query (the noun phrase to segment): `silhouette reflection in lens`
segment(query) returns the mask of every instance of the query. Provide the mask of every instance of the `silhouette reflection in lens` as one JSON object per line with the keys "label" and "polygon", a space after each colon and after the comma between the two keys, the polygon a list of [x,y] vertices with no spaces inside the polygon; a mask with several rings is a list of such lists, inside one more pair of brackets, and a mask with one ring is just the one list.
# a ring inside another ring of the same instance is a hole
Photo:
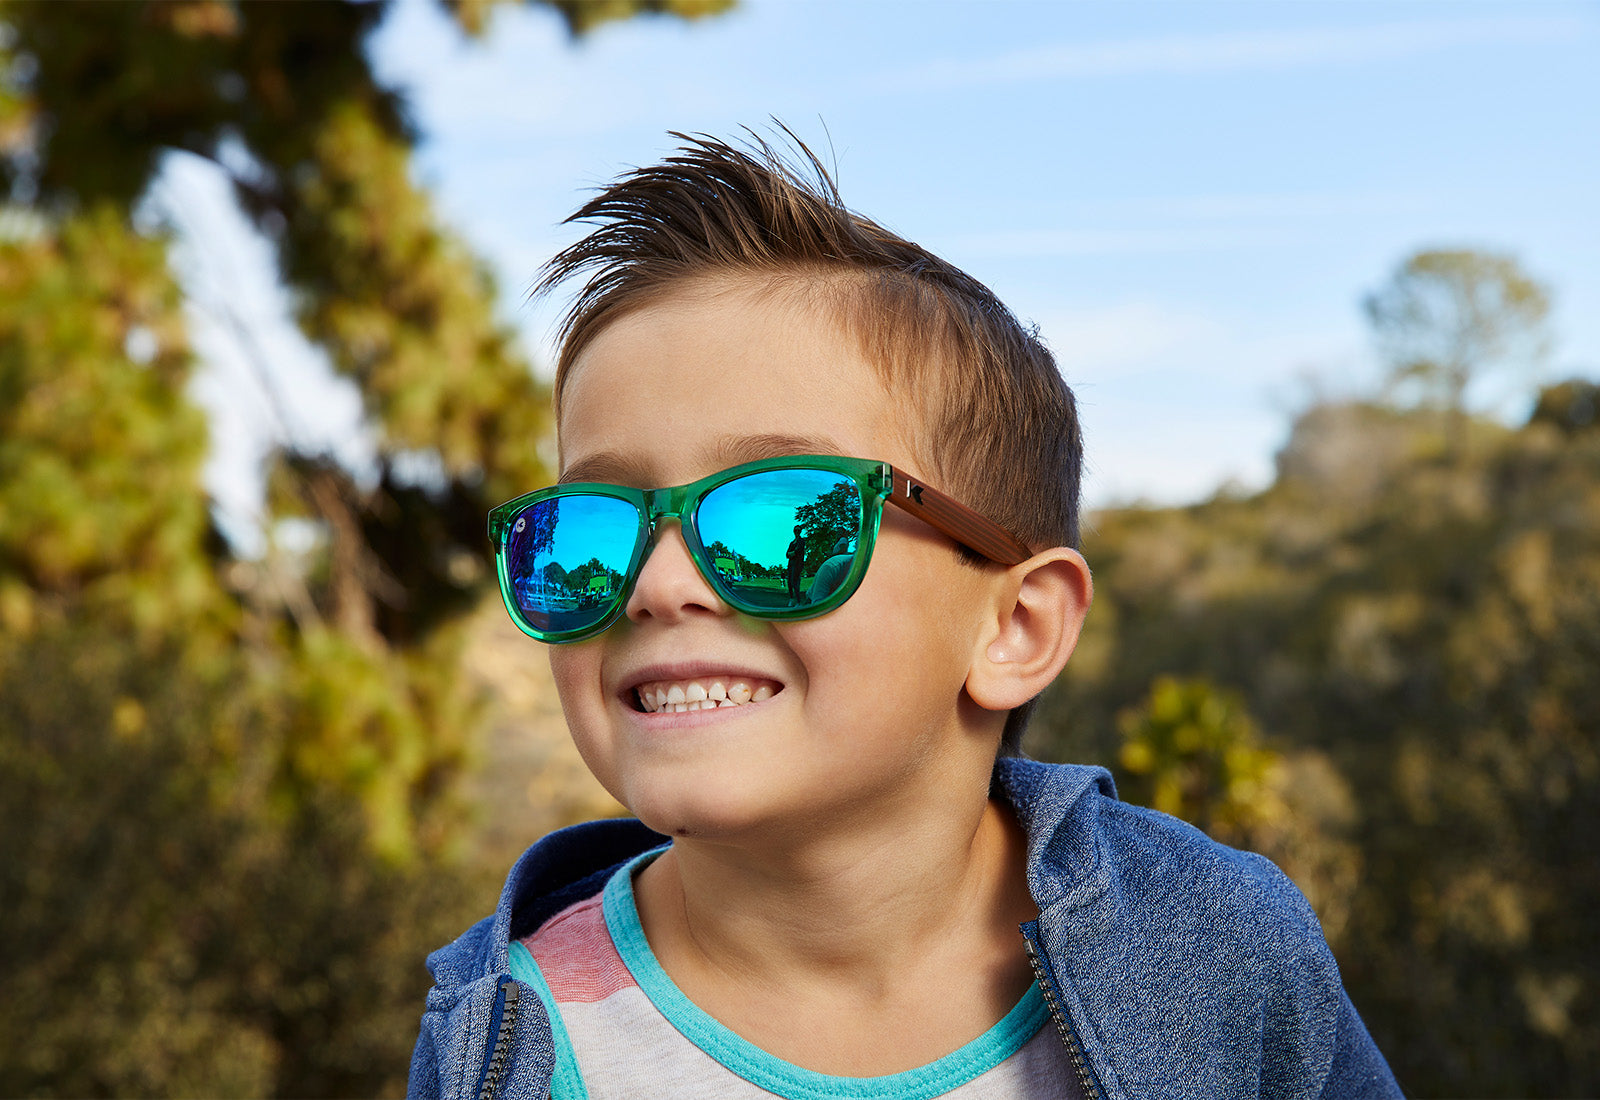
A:
{"label": "silhouette reflection in lens", "polygon": [[755,608],[783,608],[803,605],[819,598],[813,595],[815,575],[841,537],[854,538],[859,532],[863,512],[860,492],[852,481],[832,471],[792,469],[750,474],[718,487],[703,498],[696,519],[696,529],[717,582],[734,601]]}

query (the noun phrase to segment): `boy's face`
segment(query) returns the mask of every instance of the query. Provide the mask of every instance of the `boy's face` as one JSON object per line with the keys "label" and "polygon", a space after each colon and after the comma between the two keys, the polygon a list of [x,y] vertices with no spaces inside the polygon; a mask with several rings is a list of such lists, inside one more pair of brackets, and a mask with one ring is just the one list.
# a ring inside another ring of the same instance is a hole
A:
{"label": "boy's face", "polygon": [[[599,638],[550,649],[551,663],[571,732],[587,764],[607,789],[647,824],[663,833],[715,837],[802,823],[840,821],[921,804],[957,774],[985,782],[998,718],[980,710],[962,690],[1003,571],[964,566],[948,538],[892,507],[885,509],[877,547],[862,586],[840,609],[816,619],[782,624],[752,619],[728,609],[697,573],[674,520],[663,520],[622,618]],[[564,478],[653,488],[687,483],[737,463],[782,453],[828,453],[882,460],[921,472],[896,427],[921,411],[891,397],[853,341],[811,311],[774,297],[689,289],[631,312],[602,329],[576,361],[563,393],[559,427]],[[743,705],[674,713],[646,713],[635,695],[640,684],[725,687],[740,681],[771,697]]]}

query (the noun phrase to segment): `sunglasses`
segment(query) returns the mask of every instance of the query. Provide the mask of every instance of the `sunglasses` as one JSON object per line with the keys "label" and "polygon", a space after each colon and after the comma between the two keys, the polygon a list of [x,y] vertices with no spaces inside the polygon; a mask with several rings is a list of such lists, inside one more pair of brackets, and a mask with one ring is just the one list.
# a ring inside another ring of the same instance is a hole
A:
{"label": "sunglasses", "polygon": [[857,590],[870,561],[886,500],[991,561],[1014,566],[1032,555],[1027,546],[993,521],[883,462],[836,456],[801,455],[768,459],[734,466],[687,485],[647,490],[603,483],[569,483],[531,492],[492,509],[488,519],[502,595],[510,616],[524,633],[542,642],[558,644],[587,640],[609,628],[622,612],[648,552],[652,532],[663,517],[675,517],[695,567],[721,600],[741,613],[765,620],[790,621],[817,617],[838,608]]}

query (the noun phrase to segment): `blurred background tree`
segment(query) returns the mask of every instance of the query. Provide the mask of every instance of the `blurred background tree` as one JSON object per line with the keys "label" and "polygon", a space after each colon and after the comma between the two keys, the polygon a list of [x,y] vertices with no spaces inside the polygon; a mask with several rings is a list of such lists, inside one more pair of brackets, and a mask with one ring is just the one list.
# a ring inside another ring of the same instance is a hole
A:
{"label": "blurred background tree", "polygon": [[1282,812],[1271,775],[1279,763],[1275,753],[1262,747],[1258,730],[1238,692],[1222,690],[1203,678],[1183,680],[1168,676],[1157,676],[1144,703],[1121,711],[1117,723],[1122,742],[1117,758],[1125,780],[1118,793],[1122,798],[1185,819],[1227,843],[1249,847],[1253,827],[1280,818]]}
{"label": "blurred background tree", "polygon": [[1524,375],[1516,381],[1526,384],[1548,351],[1549,339],[1545,326],[1550,304],[1547,288],[1524,272],[1513,257],[1473,250],[1423,250],[1404,260],[1384,286],[1365,297],[1363,305],[1381,354],[1389,369],[1388,385],[1395,395],[1415,391],[1421,404],[1441,410],[1447,418],[1453,440],[1464,427],[1468,386],[1494,372],[1512,370]]}
{"label": "blurred background tree", "polygon": [[[439,220],[408,172],[414,139],[401,98],[374,79],[364,45],[386,3],[242,4],[214,1],[67,5],[6,0],[0,4],[0,821],[8,843],[0,888],[0,1095],[369,1095],[401,1089],[427,981],[421,957],[481,912],[495,887],[461,858],[465,808],[451,795],[479,734],[482,699],[461,668],[464,617],[487,588],[483,516],[491,503],[546,480],[535,446],[548,432],[548,397],[495,314],[495,290],[483,266]],[[182,294],[168,257],[183,216],[152,185],[173,155],[200,156],[227,176],[240,207],[270,246],[303,332],[359,391],[377,470],[362,475],[287,438],[272,465],[264,558],[243,558],[211,521],[199,473],[208,448],[206,422],[186,391],[192,366]],[[573,33],[645,10],[697,16],[727,7],[725,0],[552,2]],[[309,552],[286,554],[273,538],[291,516],[310,526]],[[450,4],[467,31],[483,32],[494,3]]]}
{"label": "blurred background tree", "polygon": [[[1287,869],[1319,910],[1353,997],[1410,1096],[1593,1096],[1600,1088],[1600,869],[1588,839],[1600,834],[1600,441],[1595,382],[1576,378],[1544,389],[1525,424],[1515,429],[1458,409],[1473,447],[1452,453],[1432,411],[1371,400],[1319,403],[1301,413],[1279,458],[1276,483],[1255,496],[1221,495],[1192,507],[1103,511],[1085,539],[1098,593],[1078,654],[1041,709],[1031,744],[1042,756],[1105,762],[1129,797],[1175,811],[1225,840],[1262,850]],[[1512,277],[1510,260],[1444,252],[1456,269]],[[1451,311],[1436,330],[1412,332],[1419,345],[1460,343]],[[1266,817],[1239,821],[1236,767]],[[1511,310],[1496,323],[1520,324],[1543,313]],[[1490,361],[1469,346],[1468,371]]]}

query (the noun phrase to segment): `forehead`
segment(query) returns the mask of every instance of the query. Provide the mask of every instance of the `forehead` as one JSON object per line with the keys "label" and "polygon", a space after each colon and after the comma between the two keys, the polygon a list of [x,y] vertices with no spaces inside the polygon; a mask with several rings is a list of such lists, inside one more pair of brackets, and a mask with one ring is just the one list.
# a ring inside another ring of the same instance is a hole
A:
{"label": "forehead", "polygon": [[562,393],[557,425],[563,480],[599,480],[653,486],[685,483],[735,463],[778,453],[833,453],[885,460],[915,468],[904,442],[904,403],[895,401],[856,340],[823,310],[784,294],[762,293],[747,286],[693,286],[625,313],[599,331],[573,363]]}

